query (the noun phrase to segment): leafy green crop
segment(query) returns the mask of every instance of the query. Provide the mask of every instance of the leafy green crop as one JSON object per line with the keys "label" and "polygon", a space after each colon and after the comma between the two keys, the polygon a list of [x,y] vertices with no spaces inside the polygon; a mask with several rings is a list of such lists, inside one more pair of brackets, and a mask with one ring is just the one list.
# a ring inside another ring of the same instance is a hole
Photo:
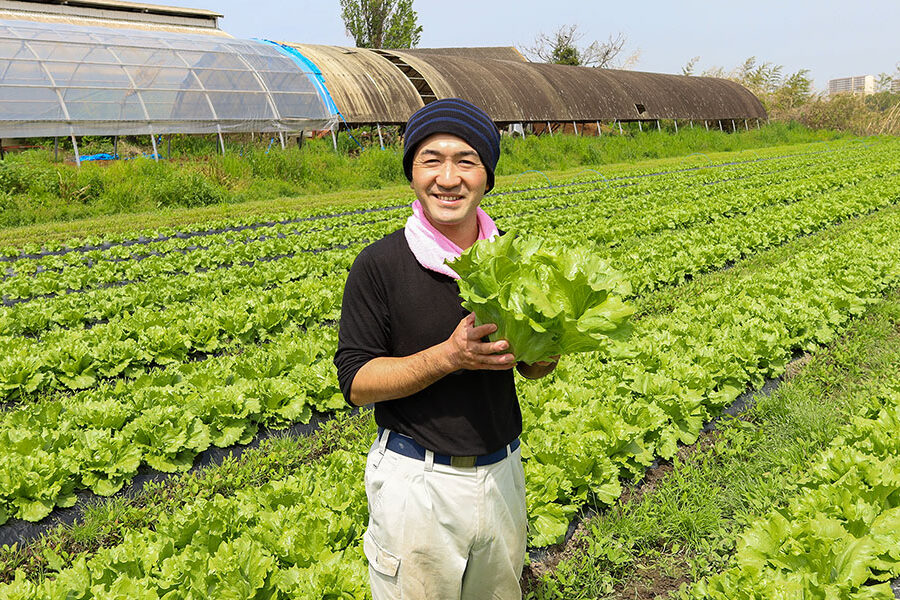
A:
{"label": "leafy green crop", "polygon": [[627,318],[635,311],[621,300],[630,293],[630,284],[604,261],[582,248],[563,249],[537,239],[525,239],[511,232],[490,241],[479,241],[448,265],[460,275],[459,287],[464,307],[476,313],[477,323],[495,323],[499,327],[491,339],[506,339],[517,359],[526,363],[548,360],[552,356],[599,350],[610,339],[623,340],[631,333]]}

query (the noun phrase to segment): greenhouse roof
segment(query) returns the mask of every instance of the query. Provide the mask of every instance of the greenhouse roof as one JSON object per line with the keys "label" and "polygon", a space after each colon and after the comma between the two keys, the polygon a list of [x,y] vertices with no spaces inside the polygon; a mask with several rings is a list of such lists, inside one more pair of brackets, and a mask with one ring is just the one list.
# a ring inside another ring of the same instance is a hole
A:
{"label": "greenhouse roof", "polygon": [[238,132],[243,131],[292,131],[329,128],[335,118],[315,88],[313,73],[271,45],[255,41],[203,35],[0,19],[0,137]]}

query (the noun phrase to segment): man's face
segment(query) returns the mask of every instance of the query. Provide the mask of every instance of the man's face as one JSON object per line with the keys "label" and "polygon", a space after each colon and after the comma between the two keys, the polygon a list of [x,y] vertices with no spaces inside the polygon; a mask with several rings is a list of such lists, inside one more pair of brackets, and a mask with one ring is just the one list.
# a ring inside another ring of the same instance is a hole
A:
{"label": "man's face", "polygon": [[427,217],[435,227],[461,225],[476,219],[476,210],[485,192],[487,180],[487,172],[477,152],[462,139],[452,134],[436,133],[426,138],[418,147],[413,159],[411,187],[422,205]]}

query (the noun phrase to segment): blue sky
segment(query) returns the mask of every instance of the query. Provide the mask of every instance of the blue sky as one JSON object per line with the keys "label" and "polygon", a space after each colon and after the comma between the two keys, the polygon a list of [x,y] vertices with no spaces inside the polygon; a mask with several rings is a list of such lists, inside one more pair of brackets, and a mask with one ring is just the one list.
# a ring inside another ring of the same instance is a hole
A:
{"label": "blue sky", "polygon": [[[414,5],[423,29],[421,47],[513,45],[519,47],[531,45],[539,32],[551,32],[561,25],[578,24],[584,42],[603,40],[620,31],[628,38],[627,53],[640,50],[636,70],[678,74],[691,57],[700,56],[697,72],[718,65],[730,70],[751,56],[783,66],[786,74],[808,67],[817,89],[824,89],[831,78],[895,71],[900,62],[900,0],[817,1],[759,0],[752,2],[654,1],[619,3],[578,0],[415,0]],[[317,44],[352,45],[341,22],[338,0],[293,1],[277,0],[155,0],[159,3],[209,9],[225,14],[220,27],[238,37],[256,37]]]}

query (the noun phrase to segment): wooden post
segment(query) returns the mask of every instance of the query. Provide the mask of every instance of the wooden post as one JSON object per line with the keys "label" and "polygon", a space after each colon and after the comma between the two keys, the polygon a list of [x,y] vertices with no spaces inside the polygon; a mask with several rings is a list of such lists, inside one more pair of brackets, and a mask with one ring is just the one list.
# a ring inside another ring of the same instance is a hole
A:
{"label": "wooden post", "polygon": [[301,130],[297,139],[297,142],[298,150],[302,150],[303,145],[304,131],[305,130]]}
{"label": "wooden post", "polygon": [[675,132],[677,135],[678,131],[677,119],[674,119]]}
{"label": "wooden post", "polygon": [[280,144],[283,151],[285,148],[285,144],[283,132],[279,129],[279,134]]}
{"label": "wooden post", "polygon": [[662,131],[661,130],[660,120],[658,118],[656,121],[658,131]]}
{"label": "wooden post", "polygon": [[721,120],[718,120],[720,131],[724,131]]}
{"label": "wooden post", "polygon": [[747,131],[749,131],[749,128],[747,119],[744,119],[745,125],[746,132]]}
{"label": "wooden post", "polygon": [[706,120],[704,120],[705,128],[706,126],[706,131],[710,130],[709,129],[708,125],[708,121]]}
{"label": "wooden post", "polygon": [[693,129],[693,121],[691,118],[690,123],[690,128]]}
{"label": "wooden post", "polygon": [[573,121],[573,127],[575,135],[578,136],[577,122]]}
{"label": "wooden post", "polygon": [[377,129],[380,145],[381,150],[385,150],[383,139],[380,123],[378,124],[377,125]]}
{"label": "wooden post", "polygon": [[113,153],[116,158],[118,158],[118,153],[117,149],[118,145],[118,136],[114,136],[114,149],[113,147],[114,152]]}
{"label": "wooden post", "polygon": [[640,120],[638,122],[639,126],[639,128],[640,132],[644,131],[642,129],[642,124]]}
{"label": "wooden post", "polygon": [[551,122],[547,121],[548,131],[551,137],[553,137]]}
{"label": "wooden post", "polygon": [[618,121],[618,128],[620,132],[620,134],[623,134],[623,130],[622,125],[620,121]]}

